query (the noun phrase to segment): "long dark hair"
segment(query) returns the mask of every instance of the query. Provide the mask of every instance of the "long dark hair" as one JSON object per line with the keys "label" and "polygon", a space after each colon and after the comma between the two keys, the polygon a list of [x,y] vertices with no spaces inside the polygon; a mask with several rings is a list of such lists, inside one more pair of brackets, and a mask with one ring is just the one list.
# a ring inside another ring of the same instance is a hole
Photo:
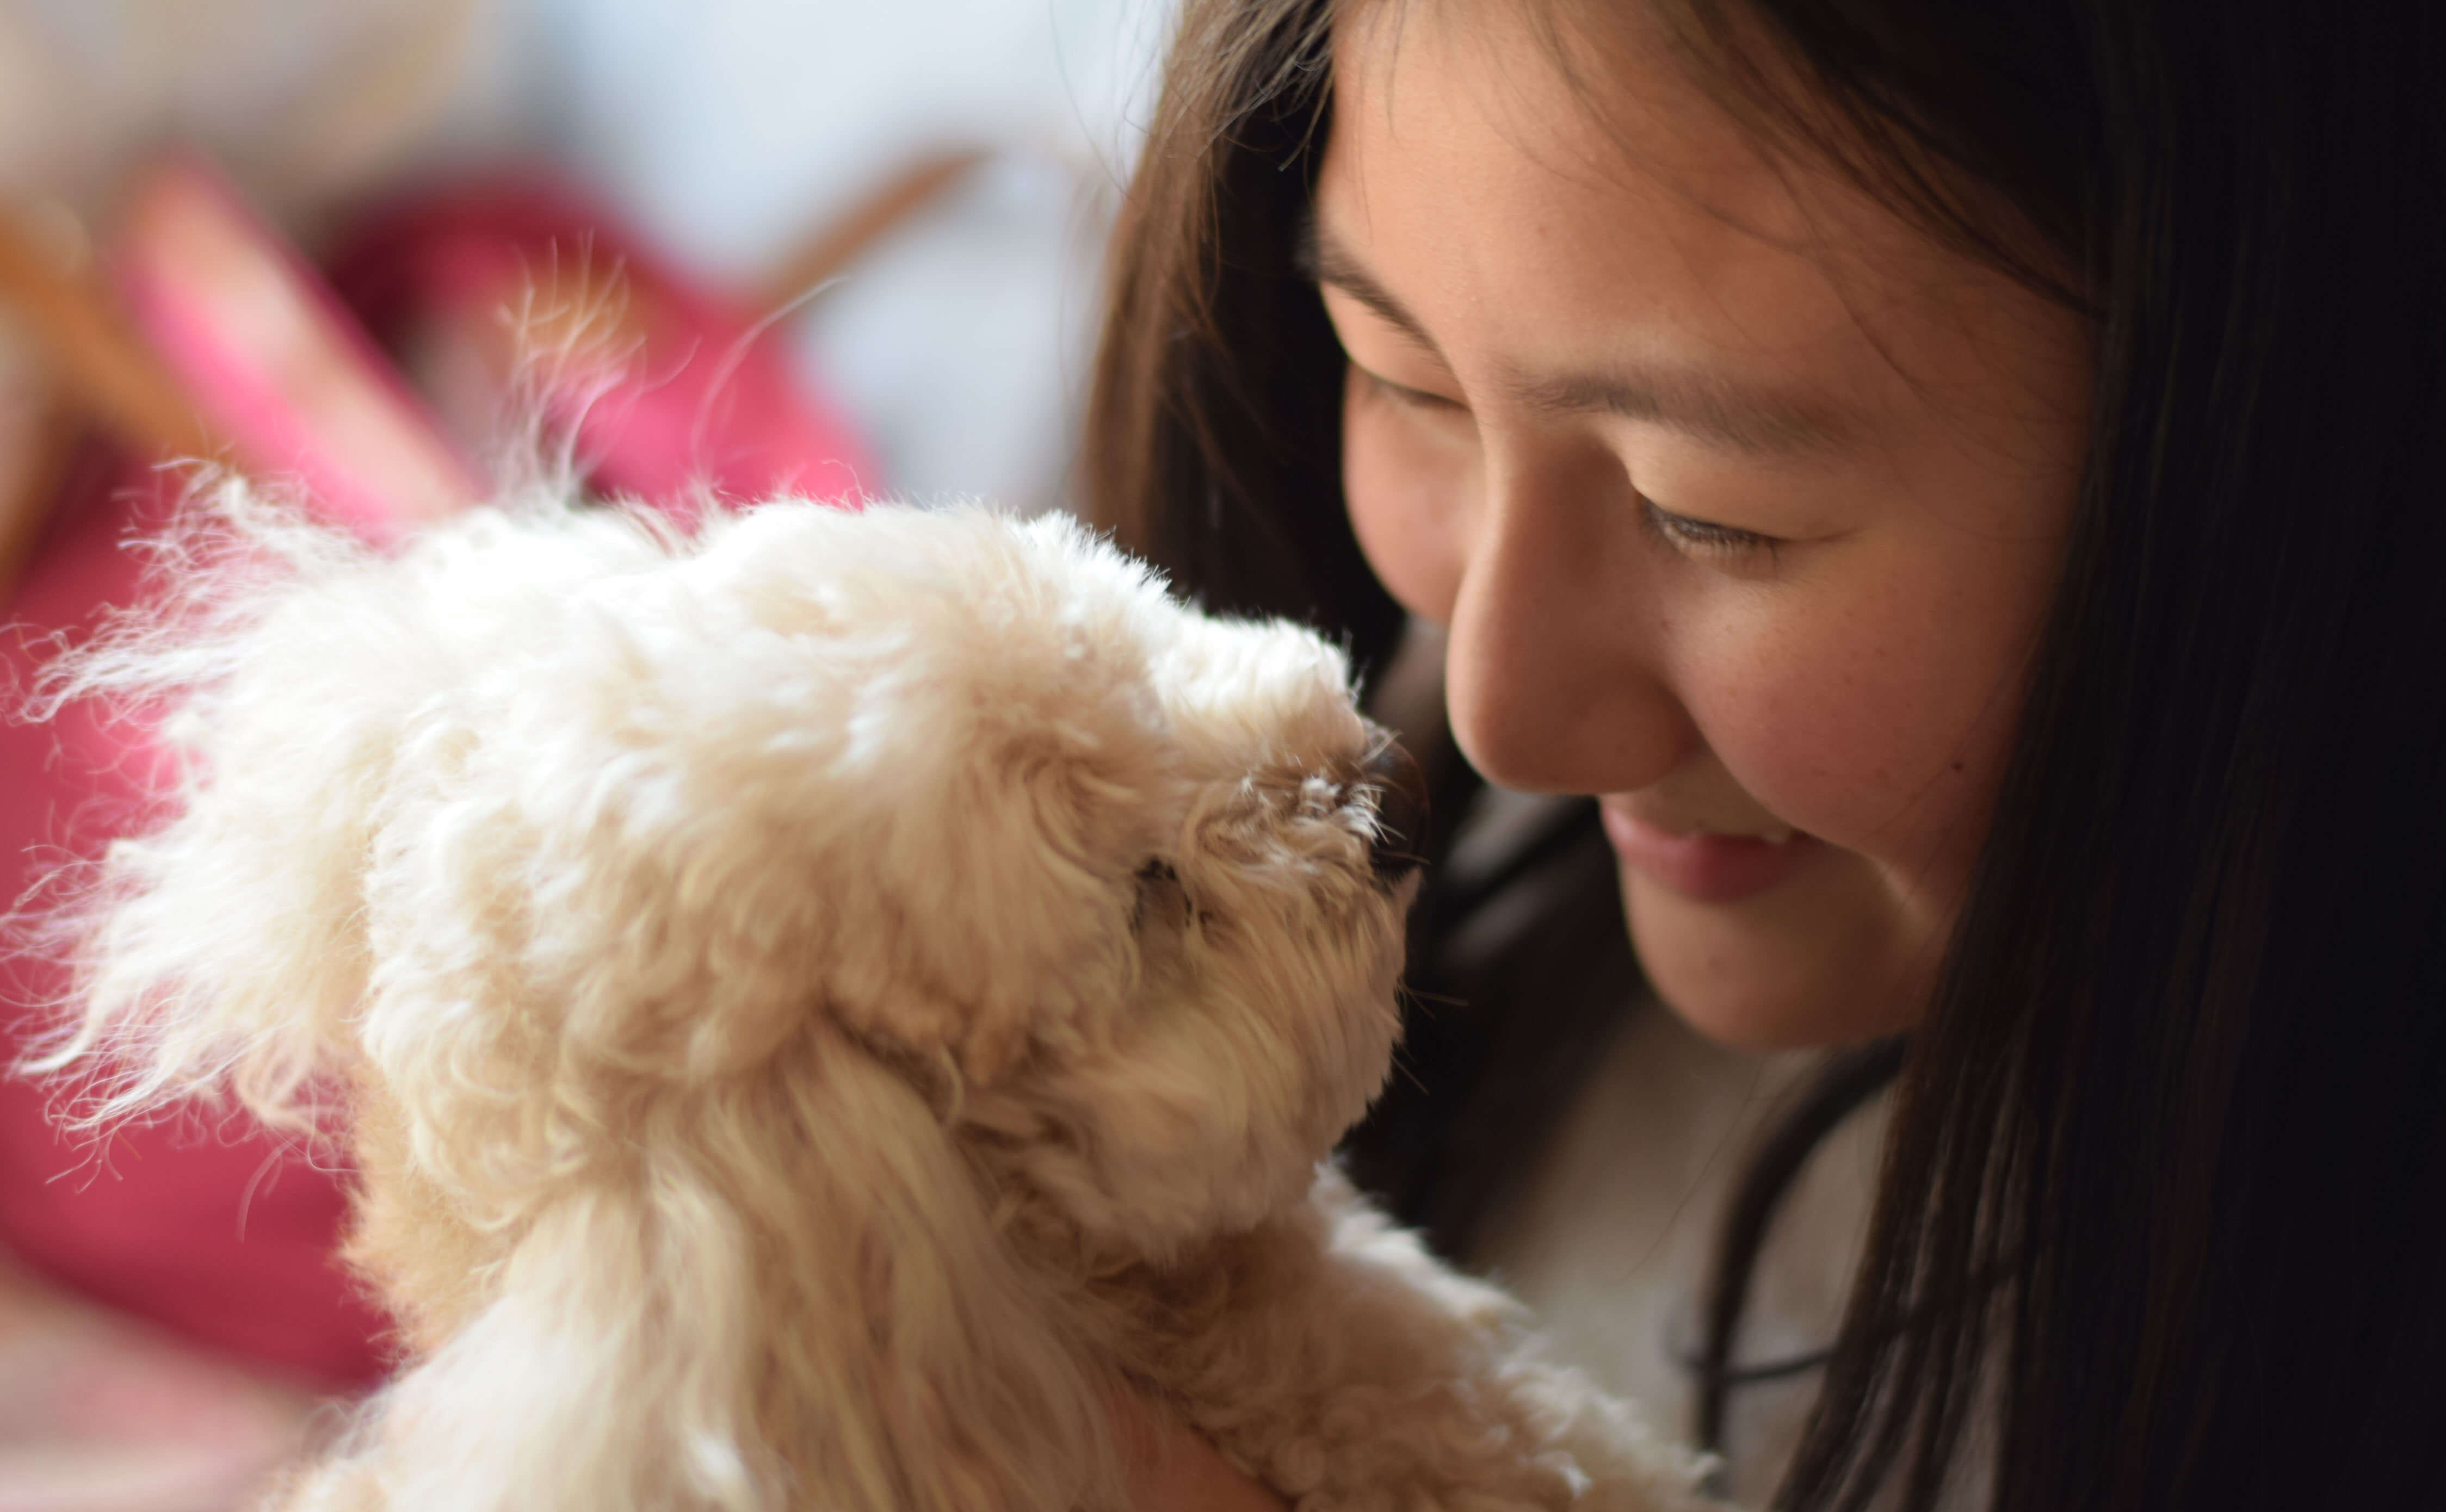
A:
{"label": "long dark hair", "polygon": [[[2446,1504],[2446,1459],[2429,1445],[2446,1412],[2446,8],[2296,0],[1653,0],[1697,71],[1769,141],[1817,152],[1936,233],[2094,318],[2099,353],[2086,488],[1978,880],[1902,1074],[1869,1254],[1784,1503],[1805,1509],[1933,1505],[1973,1423],[1992,1433],[1993,1505],[2013,1509]],[[1121,233],[1084,459],[1095,508],[1220,607],[1309,615],[1381,657],[1399,621],[1358,558],[1338,494],[1339,352],[1291,258],[1323,131],[1329,0],[1192,0]]]}

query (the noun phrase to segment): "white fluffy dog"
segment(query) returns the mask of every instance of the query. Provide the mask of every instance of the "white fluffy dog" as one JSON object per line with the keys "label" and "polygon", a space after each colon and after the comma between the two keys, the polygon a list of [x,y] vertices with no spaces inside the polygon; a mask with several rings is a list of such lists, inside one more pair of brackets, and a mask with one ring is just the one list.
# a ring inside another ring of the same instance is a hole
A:
{"label": "white fluffy dog", "polygon": [[386,558],[241,508],[238,550],[196,577],[214,608],[73,661],[59,690],[165,700],[187,775],[178,817],[110,852],[85,936],[85,1015],[52,1062],[94,1073],[102,1121],[232,1088],[255,1113],[300,1127],[343,1114],[362,1186],[351,1253],[399,1316],[410,1359],[334,1451],[292,1479],[283,1505],[484,1512],[1105,1512],[1124,1505],[1109,1408],[1125,1390],[1155,1396],[1300,1508],[1644,1508],[1682,1504],[1691,1470],[1574,1377],[1530,1359],[1511,1303],[1438,1267],[1318,1164],[1387,1074],[1407,884],[1381,856],[1379,735],[1355,711],[1344,658],[1297,626],[1217,622],[1172,602],[1147,573],[1064,520],[779,502],[677,537],[626,513],[545,506],[472,514]]}

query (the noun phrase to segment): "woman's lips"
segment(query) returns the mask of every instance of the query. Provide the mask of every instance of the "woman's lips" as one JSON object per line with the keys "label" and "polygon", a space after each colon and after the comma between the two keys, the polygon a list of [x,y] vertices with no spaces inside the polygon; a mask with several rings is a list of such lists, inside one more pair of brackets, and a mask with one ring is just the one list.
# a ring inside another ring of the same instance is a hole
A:
{"label": "woman's lips", "polygon": [[1800,833],[1779,843],[1758,837],[1674,831],[1635,814],[1609,800],[1600,804],[1605,831],[1622,861],[1628,867],[1676,891],[1701,902],[1725,904],[1740,902],[1768,890],[1788,876],[1821,842]]}

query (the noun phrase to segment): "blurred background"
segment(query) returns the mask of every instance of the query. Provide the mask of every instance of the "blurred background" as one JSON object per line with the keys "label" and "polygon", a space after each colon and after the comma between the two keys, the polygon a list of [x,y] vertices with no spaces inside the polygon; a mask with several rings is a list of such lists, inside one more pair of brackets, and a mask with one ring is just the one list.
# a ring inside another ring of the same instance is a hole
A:
{"label": "blurred background", "polygon": [[[543,439],[596,483],[684,512],[712,494],[791,487],[836,495],[986,495],[1035,510],[1066,503],[1105,233],[1153,94],[1170,0],[0,0],[0,692],[20,693],[49,644],[78,635],[135,586],[120,538],[165,505],[161,458],[210,455],[292,480],[332,514],[379,536],[487,492]],[[0,1512],[205,1512],[239,1504],[271,1465],[384,1368],[382,1327],[331,1262],[338,1180],[217,1127],[138,1131],[100,1152],[56,1135],[36,1090],[0,1088]],[[73,722],[0,729],[0,886],[13,901],[142,804],[141,736]],[[53,979],[20,952],[0,982],[0,1032],[13,1059]]]}
{"label": "blurred background", "polygon": [[781,338],[869,434],[897,490],[1049,501],[1060,495],[1104,228],[1147,102],[1171,7],[1160,0],[0,0],[0,186],[21,208],[58,204],[99,221],[142,165],[172,141],[200,144],[253,206],[312,252],[372,202],[504,163],[539,164],[602,200],[657,252],[708,284],[751,296],[878,189],[936,155],[980,151],[989,160],[908,217],[787,322]]}

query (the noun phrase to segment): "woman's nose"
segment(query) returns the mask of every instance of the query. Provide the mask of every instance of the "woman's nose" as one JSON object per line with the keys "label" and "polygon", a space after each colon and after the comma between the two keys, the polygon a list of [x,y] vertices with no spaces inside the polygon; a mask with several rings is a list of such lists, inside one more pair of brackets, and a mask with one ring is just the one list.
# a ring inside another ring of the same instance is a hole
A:
{"label": "woman's nose", "polygon": [[1464,754],[1490,781],[1520,791],[1586,793],[1628,791],[1651,785],[1678,767],[1701,743],[1665,673],[1672,629],[1649,589],[1656,566],[1617,460],[1567,455],[1490,459],[1483,497],[1465,533],[1446,663],[1447,699],[1455,737]]}

